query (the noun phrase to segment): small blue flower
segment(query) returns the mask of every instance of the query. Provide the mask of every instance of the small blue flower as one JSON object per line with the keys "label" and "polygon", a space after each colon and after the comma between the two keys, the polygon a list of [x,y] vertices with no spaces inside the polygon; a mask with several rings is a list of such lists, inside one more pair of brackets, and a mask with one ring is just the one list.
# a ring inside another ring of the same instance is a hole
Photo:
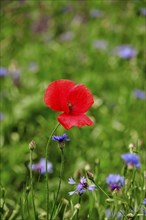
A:
{"label": "small blue flower", "polygon": [[66,42],[66,41],[70,41],[73,40],[73,39],[75,36],[74,32],[68,31],[69,32],[62,33],[60,36],[60,40]]}
{"label": "small blue flower", "polygon": [[103,17],[104,14],[103,11],[102,11],[98,9],[92,9],[90,12],[90,16],[92,17],[96,17],[94,18],[99,17]]}
{"label": "small blue flower", "polygon": [[117,174],[111,174],[107,177],[106,182],[109,186],[111,190],[112,191],[116,190],[120,190],[121,187],[125,185],[125,181],[124,177]]}
{"label": "small blue flower", "polygon": [[85,177],[80,178],[80,181],[77,185],[76,183],[73,179],[72,176],[70,179],[69,177],[69,182],[67,183],[74,185],[76,185],[76,187],[75,191],[73,191],[69,192],[69,195],[78,194],[82,195],[85,191],[86,190],[90,191],[94,191],[95,189],[95,185],[88,185],[87,181]]}
{"label": "small blue flower", "polygon": [[141,14],[139,15],[146,16],[146,8],[140,8],[139,13]]}
{"label": "small blue flower", "polygon": [[107,42],[104,40],[95,40],[93,43],[93,48],[98,49],[106,49],[107,47]]}
{"label": "small blue flower", "polygon": [[139,168],[140,166],[140,160],[139,156],[133,153],[125,153],[127,154],[122,154],[121,157],[125,162],[130,170],[131,169],[134,167]]}
{"label": "small blue flower", "polygon": [[137,89],[135,90],[134,90],[133,94],[136,98],[143,99],[143,100],[146,99],[146,92],[142,90]]}
{"label": "small blue flower", "polygon": [[120,46],[119,46],[113,50],[113,54],[115,54],[119,56],[121,58],[125,59],[129,59],[136,56],[138,52],[137,51],[137,50],[133,48],[129,45],[122,45]]}
{"label": "small blue flower", "polygon": [[146,198],[144,198],[144,200],[142,202],[141,209],[140,207],[141,212],[145,217],[146,215],[146,206],[145,208],[146,204]]}
{"label": "small blue flower", "polygon": [[35,62],[31,62],[29,65],[29,69],[31,72],[35,72],[38,71],[38,66]]}
{"label": "small blue flower", "polygon": [[72,176],[70,179],[69,177],[69,182],[67,183],[72,184],[73,184],[73,185],[77,183],[73,180]]}
{"label": "small blue flower", "polygon": [[0,113],[0,121],[3,121],[4,119],[4,115],[1,111]]}
{"label": "small blue flower", "polygon": [[119,211],[117,216],[119,220],[120,219],[123,217],[123,214],[120,212]]}
{"label": "small blue flower", "polygon": [[142,203],[144,205],[146,205],[146,199],[145,197]]}
{"label": "small blue flower", "polygon": [[0,77],[3,77],[7,75],[8,74],[8,70],[6,68],[2,67],[0,67]]}
{"label": "small blue flower", "polygon": [[112,218],[113,220],[113,218],[116,219],[121,219],[123,216],[121,212],[118,212],[117,214],[109,209],[106,209],[105,212],[105,214],[107,218],[108,219]]}
{"label": "small blue flower", "polygon": [[[36,171],[42,174],[46,173],[46,159],[42,158],[41,158],[39,162],[35,164],[32,164],[32,170]],[[53,171],[53,166],[51,162],[48,162],[47,165],[47,171],[48,173],[52,173]],[[28,166],[30,170],[30,163]]]}
{"label": "small blue flower", "polygon": [[9,70],[10,78],[11,76],[14,85],[19,87],[20,85],[21,87],[21,70],[17,68],[15,67],[17,66],[12,66]]}
{"label": "small blue flower", "polygon": [[52,138],[52,140],[57,141],[60,143],[65,141],[69,141],[71,140],[67,138],[67,134],[63,134],[62,136],[57,136],[53,135]]}

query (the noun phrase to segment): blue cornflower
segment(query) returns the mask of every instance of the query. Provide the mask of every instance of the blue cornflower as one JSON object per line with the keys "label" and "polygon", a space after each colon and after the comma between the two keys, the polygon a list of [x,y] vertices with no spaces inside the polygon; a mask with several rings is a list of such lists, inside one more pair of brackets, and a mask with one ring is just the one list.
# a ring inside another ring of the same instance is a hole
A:
{"label": "blue cornflower", "polygon": [[133,169],[134,167],[139,168],[140,166],[140,160],[139,156],[133,153],[125,153],[127,154],[122,154],[121,157],[125,162],[127,165],[129,169]]}
{"label": "blue cornflower", "polygon": [[60,40],[66,42],[67,41],[71,41],[75,36],[74,32],[68,31],[69,32],[62,33],[60,36]]}
{"label": "blue cornflower", "polygon": [[133,48],[129,45],[123,45],[119,46],[113,50],[113,53],[117,55],[121,58],[125,59],[129,59],[136,56],[138,52],[137,51],[137,50]]}
{"label": "blue cornflower", "polygon": [[146,199],[145,197],[142,203],[144,205],[146,205]]}
{"label": "blue cornflower", "polygon": [[[32,170],[36,171],[42,174],[46,173],[46,159],[42,158],[41,158],[39,162],[35,164],[32,164]],[[48,162],[47,165],[47,171],[48,173],[52,173],[53,171],[53,166],[51,162]],[[30,163],[28,166],[30,170]]]}
{"label": "blue cornflower", "polygon": [[64,134],[60,136],[56,136],[54,135],[52,136],[52,140],[57,141],[60,143],[65,141],[69,141],[71,140],[67,138],[67,134]]}
{"label": "blue cornflower", "polygon": [[139,13],[140,11],[140,15],[145,16],[146,16],[146,8],[140,8]]}
{"label": "blue cornflower", "polygon": [[75,191],[73,191],[69,192],[69,195],[78,194],[82,195],[85,191],[86,190],[90,191],[94,191],[95,189],[95,185],[88,185],[87,181],[85,177],[81,177],[80,180],[80,181],[77,185],[76,183],[73,179],[72,176],[70,179],[69,177],[69,182],[67,183],[74,185],[76,185],[76,187]]}
{"label": "blue cornflower", "polygon": [[6,68],[2,67],[0,67],[0,77],[3,77],[7,75],[8,74],[8,70]]}
{"label": "blue cornflower", "polygon": [[117,214],[109,209],[106,209],[105,212],[105,214],[107,218],[108,219],[112,218],[113,220],[113,218],[117,219],[121,219],[123,216],[121,212],[118,212]]}
{"label": "blue cornflower", "polygon": [[146,99],[146,92],[142,90],[137,89],[133,91],[133,95],[137,98],[142,99]]}
{"label": "blue cornflower", "polygon": [[103,17],[104,14],[102,10],[96,9],[92,9],[90,12],[90,16],[93,17]]}
{"label": "blue cornflower", "polygon": [[103,40],[95,40],[93,43],[93,48],[98,49],[106,49],[108,44],[107,45],[107,41]]}
{"label": "blue cornflower", "polygon": [[109,186],[111,190],[112,191],[116,190],[120,190],[121,187],[125,185],[125,181],[124,177],[117,174],[111,174],[107,177],[106,182]]}
{"label": "blue cornflower", "polygon": [[118,212],[117,217],[119,219],[121,219],[123,216],[124,215],[120,212]]}
{"label": "blue cornflower", "polygon": [[29,65],[29,70],[32,72],[36,72],[38,70],[38,66],[35,62],[31,62]]}
{"label": "blue cornflower", "polygon": [[0,113],[0,120],[1,122],[4,118],[4,115],[1,111]]}
{"label": "blue cornflower", "polygon": [[144,198],[143,202],[142,200],[142,205],[140,209],[143,215],[146,216],[146,206],[145,208],[146,204],[146,198]]}

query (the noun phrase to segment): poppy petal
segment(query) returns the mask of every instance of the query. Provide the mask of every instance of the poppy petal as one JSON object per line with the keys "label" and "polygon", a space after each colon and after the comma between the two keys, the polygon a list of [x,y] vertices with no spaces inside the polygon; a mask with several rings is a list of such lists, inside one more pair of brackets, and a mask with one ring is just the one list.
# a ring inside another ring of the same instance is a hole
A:
{"label": "poppy petal", "polygon": [[72,127],[74,126],[81,127],[86,125],[90,126],[93,125],[93,121],[88,117],[84,114],[79,114],[73,115],[62,113],[64,114],[60,114],[58,117],[58,120],[63,127],[68,130]]}
{"label": "poppy petal", "polygon": [[69,103],[71,103],[71,108],[73,113],[82,113],[87,112],[87,111],[91,106],[94,103],[93,96],[89,90],[83,85],[81,84],[77,84],[79,85],[74,86],[70,91],[68,99]]}
{"label": "poppy petal", "polygon": [[46,105],[55,111],[63,111],[67,113],[69,112],[68,101],[67,101],[70,90],[74,87],[75,83],[73,81],[67,80],[57,80],[49,84],[45,92],[44,97],[44,101]]}

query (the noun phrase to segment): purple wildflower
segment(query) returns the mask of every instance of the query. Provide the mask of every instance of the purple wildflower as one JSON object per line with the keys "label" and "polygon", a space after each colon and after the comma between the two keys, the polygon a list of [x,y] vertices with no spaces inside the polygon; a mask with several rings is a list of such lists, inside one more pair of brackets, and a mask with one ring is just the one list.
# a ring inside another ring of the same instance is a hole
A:
{"label": "purple wildflower", "polygon": [[66,32],[61,34],[60,36],[60,40],[63,41],[69,41],[73,39],[75,35],[74,34],[73,32],[69,31]]}
{"label": "purple wildflower", "polygon": [[146,92],[145,91],[136,89],[135,91],[134,89],[133,95],[137,98],[142,99],[146,99]]}
{"label": "purple wildflower", "polygon": [[7,75],[8,74],[8,70],[6,68],[2,67],[0,67],[0,77],[3,77]]}
{"label": "purple wildflower", "polygon": [[69,182],[68,183],[72,185],[76,185],[76,187],[75,191],[73,191],[69,192],[69,195],[78,194],[82,195],[85,191],[86,190],[90,191],[94,191],[95,189],[95,185],[88,185],[87,181],[85,177],[80,178],[80,181],[77,185],[76,183],[73,179],[72,176],[70,179],[69,177]]}
{"label": "purple wildflower", "polygon": [[107,218],[108,219],[111,217],[113,217],[113,213],[110,211],[112,210],[106,209],[104,213],[105,213],[105,215]]}
{"label": "purple wildflower", "polygon": [[67,6],[63,6],[60,11],[63,13],[68,13],[72,11],[73,9],[71,5],[65,5]]}
{"label": "purple wildflower", "polygon": [[133,153],[125,153],[127,154],[122,154],[121,157],[125,162],[127,165],[129,169],[133,169],[133,167],[139,168],[140,166],[140,160],[139,156]]}
{"label": "purple wildflower", "polygon": [[117,174],[111,174],[107,177],[106,182],[109,186],[111,190],[112,191],[116,190],[120,190],[121,187],[125,185],[125,181],[124,177]]}
{"label": "purple wildflower", "polygon": [[32,72],[36,72],[38,70],[38,66],[35,62],[31,62],[29,65],[29,70]]}
{"label": "purple wildflower", "polygon": [[120,219],[123,217],[123,216],[121,212],[118,212],[117,216],[119,220]]}
{"label": "purple wildflower", "polygon": [[104,40],[95,40],[93,43],[93,48],[98,49],[106,49],[107,47],[107,42]]}
{"label": "purple wildflower", "polygon": [[138,51],[130,46],[131,45],[123,45],[119,46],[113,50],[113,54],[115,54],[119,56],[121,58],[125,59],[129,59],[135,57],[137,55]]}
{"label": "purple wildflower", "polygon": [[4,115],[1,111],[0,113],[0,120],[1,122],[4,118]]}
{"label": "purple wildflower", "polygon": [[52,140],[57,141],[60,143],[60,142],[69,141],[71,140],[67,138],[67,134],[63,134],[62,136],[57,136],[53,135],[52,138]]}
{"label": "purple wildflower", "polygon": [[32,31],[35,33],[39,33],[37,34],[45,32],[48,30],[49,17],[44,15],[42,16],[38,19],[38,20],[34,22],[32,26]]}
{"label": "purple wildflower", "polygon": [[108,210],[105,210],[105,214],[107,218],[108,219],[112,218],[113,220],[113,218],[117,219],[121,219],[123,216],[121,212],[118,212],[117,215],[114,211],[113,213],[110,209],[106,209]]}
{"label": "purple wildflower", "polygon": [[75,184],[77,183],[73,180],[72,176],[70,179],[69,177],[69,182],[67,183],[71,184]]}
{"label": "purple wildflower", "polygon": [[14,84],[14,85],[19,87],[21,84],[21,78],[20,80],[21,76],[21,70],[14,67],[11,69],[10,70],[10,75]]}
{"label": "purple wildflower", "polygon": [[146,16],[146,8],[140,8],[139,11],[140,15],[145,16]]}
{"label": "purple wildflower", "polygon": [[102,11],[98,9],[92,9],[90,12],[90,16],[93,17],[103,17],[104,14],[103,11]]}
{"label": "purple wildflower", "polygon": [[[32,164],[32,170],[36,171],[42,174],[46,173],[46,159],[42,158],[41,158],[39,162],[35,164]],[[47,171],[48,173],[52,173],[53,171],[53,166],[51,162],[48,162],[47,165]],[[30,163],[28,167],[30,168]]]}
{"label": "purple wildflower", "polygon": [[145,197],[142,203],[144,205],[146,205],[146,199]]}
{"label": "purple wildflower", "polygon": [[143,215],[146,216],[146,206],[145,208],[146,204],[146,198],[144,198],[143,202],[142,200],[142,205],[140,209]]}

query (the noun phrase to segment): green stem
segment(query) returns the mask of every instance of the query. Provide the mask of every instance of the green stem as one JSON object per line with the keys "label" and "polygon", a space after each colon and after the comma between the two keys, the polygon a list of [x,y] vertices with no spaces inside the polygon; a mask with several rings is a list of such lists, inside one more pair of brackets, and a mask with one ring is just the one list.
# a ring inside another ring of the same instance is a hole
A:
{"label": "green stem", "polygon": [[4,210],[5,200],[5,191],[4,187],[1,186],[2,199],[3,203],[2,201],[2,208],[1,206],[2,210]]}
{"label": "green stem", "polygon": [[126,215],[120,210],[118,211],[126,218],[124,219],[128,219]]}
{"label": "green stem", "polygon": [[111,198],[100,186],[96,183],[95,182],[93,179],[92,181],[97,187],[98,188],[107,196],[105,197]]}
{"label": "green stem", "polygon": [[29,187],[28,182],[25,190],[24,199],[24,206],[23,204],[24,208],[24,212],[26,215],[26,211],[27,209],[27,214],[29,218],[27,219],[30,219],[30,215],[29,206],[28,198],[30,190],[30,185]]}
{"label": "green stem", "polygon": [[48,140],[46,147],[46,155],[45,153],[46,157],[45,155],[46,161],[46,206],[47,216],[46,220],[50,219],[49,218],[49,211],[48,213],[49,207],[49,187],[48,178],[49,180],[48,175],[47,169],[48,159],[48,152],[49,146],[52,136],[59,126],[61,124],[58,123],[52,132]]}
{"label": "green stem", "polygon": [[33,180],[32,169],[32,150],[30,150],[30,186],[31,190],[32,202],[34,214],[34,219],[37,220],[37,218],[38,220],[35,206],[34,195]]}
{"label": "green stem", "polygon": [[61,153],[61,165],[59,177],[59,183],[58,187],[57,192],[54,203],[51,215],[50,220],[52,220],[54,212],[55,207],[57,203],[58,198],[61,186],[62,176],[63,172],[64,158],[64,151],[63,150],[65,149],[61,148],[60,147]]}
{"label": "green stem", "polygon": [[27,210],[27,213],[29,218],[27,219],[31,218],[30,217],[29,204],[28,199],[28,195],[27,193],[25,201]]}
{"label": "green stem", "polygon": [[22,199],[20,197],[20,209],[22,220],[24,220],[24,216],[23,203]]}
{"label": "green stem", "polygon": [[79,206],[77,211],[76,220],[78,220],[80,207],[81,199],[81,195],[79,193],[79,202],[78,200]]}

